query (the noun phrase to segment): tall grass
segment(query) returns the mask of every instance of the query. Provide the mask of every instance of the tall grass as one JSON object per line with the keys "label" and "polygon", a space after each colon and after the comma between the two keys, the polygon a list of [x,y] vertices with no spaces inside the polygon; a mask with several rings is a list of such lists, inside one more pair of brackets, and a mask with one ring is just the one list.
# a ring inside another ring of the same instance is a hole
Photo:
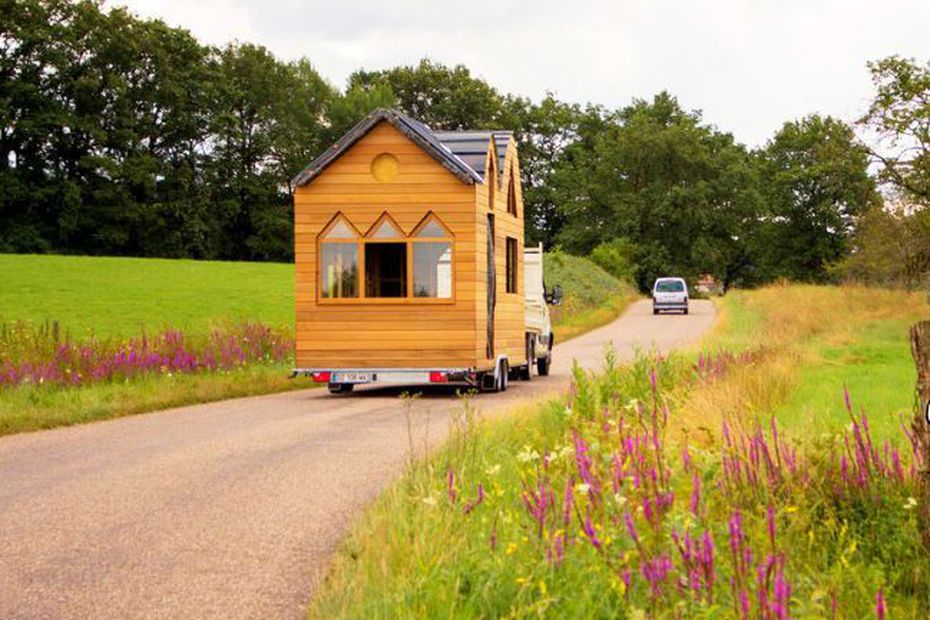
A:
{"label": "tall grass", "polygon": [[[368,512],[346,544],[309,613],[309,618],[541,618],[920,618],[930,609],[930,556],[921,547],[916,524],[916,458],[906,429],[884,410],[869,416],[871,382],[845,380],[854,364],[874,372],[889,361],[883,357],[829,365],[831,347],[860,346],[876,325],[893,334],[927,310],[922,299],[870,289],[780,286],[727,296],[721,307],[721,325],[695,357],[640,355],[632,366],[620,367],[610,358],[602,375],[576,374],[572,393],[535,411],[471,430],[465,451],[461,440],[417,465]],[[810,421],[798,421],[783,412],[814,370],[824,367],[841,379],[839,390],[826,395],[834,423],[812,434]],[[908,400],[913,378],[899,382]]]}
{"label": "tall grass", "polygon": [[748,365],[742,366],[714,385],[700,385],[687,392],[687,406],[682,407],[681,427],[703,429],[700,433],[719,442],[722,416],[766,417],[774,413],[790,432],[807,439],[836,432],[849,422],[842,406],[843,385],[870,385],[860,396],[863,405],[873,414],[877,435],[883,438],[897,434],[899,418],[912,406],[913,368],[907,349],[907,328],[911,322],[930,316],[930,309],[922,295],[856,286],[830,287],[782,284],[751,291],[733,291],[717,302],[719,321],[702,345],[706,349],[741,351],[765,349],[766,354]]}
{"label": "tall grass", "polygon": [[92,337],[78,342],[59,329],[57,323],[0,325],[0,434],[40,429],[180,405],[290,388],[286,380],[293,361],[293,340],[289,331],[246,322],[216,328],[207,334],[189,335],[180,330],[169,330],[149,336],[102,340]]}
{"label": "tall grass", "polygon": [[679,358],[642,358],[631,368],[621,368],[608,359],[605,373],[596,377],[578,372],[568,401],[551,403],[533,418],[507,421],[493,428],[460,430],[437,457],[422,463],[381,499],[349,541],[309,614],[310,618],[535,617],[586,618],[877,618],[879,602],[889,617],[915,617],[930,606],[930,556],[920,547],[913,509],[917,464],[908,436],[882,445],[871,436],[868,419],[848,405],[849,428],[819,445],[805,448],[786,438],[775,420],[760,424],[731,420],[719,430],[724,440],[719,450],[709,450],[669,437],[669,422],[678,412],[668,395],[690,382],[715,381],[750,360],[734,356],[711,375]]}
{"label": "tall grass", "polygon": [[56,323],[36,328],[24,323],[0,326],[0,389],[21,384],[76,386],[105,381],[126,380],[146,374],[172,374],[229,370],[255,363],[278,364],[293,359],[294,340],[287,331],[249,322],[213,329],[207,336],[191,337],[180,330],[172,329],[150,336],[144,335],[124,340],[99,340],[94,337],[80,343],[60,334]]}

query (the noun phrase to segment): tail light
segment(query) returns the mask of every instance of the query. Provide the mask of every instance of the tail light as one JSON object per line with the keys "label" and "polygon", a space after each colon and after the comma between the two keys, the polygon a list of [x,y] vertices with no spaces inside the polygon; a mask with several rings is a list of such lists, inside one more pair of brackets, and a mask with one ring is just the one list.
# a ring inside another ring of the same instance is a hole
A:
{"label": "tail light", "polygon": [[449,382],[449,378],[447,373],[443,372],[435,371],[429,372],[429,381],[432,383],[445,383]]}
{"label": "tail light", "polygon": [[311,377],[314,382],[321,383],[329,383],[331,379],[331,372],[327,371],[320,371],[318,372],[312,372]]}

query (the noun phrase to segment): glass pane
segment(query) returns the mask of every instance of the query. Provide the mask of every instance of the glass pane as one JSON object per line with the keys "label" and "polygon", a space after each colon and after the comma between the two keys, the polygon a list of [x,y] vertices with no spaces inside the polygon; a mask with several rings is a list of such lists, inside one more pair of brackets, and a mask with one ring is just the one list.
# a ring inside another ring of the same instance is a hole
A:
{"label": "glass pane", "polygon": [[321,297],[326,298],[353,298],[358,297],[358,245],[354,243],[322,243],[321,248],[321,264],[322,284]]}
{"label": "glass pane", "polygon": [[400,238],[404,236],[389,220],[385,219],[378,226],[369,237],[376,238]]}
{"label": "glass pane", "polygon": [[684,292],[684,285],[682,281],[676,280],[658,280],[655,286],[656,292]]}
{"label": "glass pane", "polygon": [[348,239],[355,238],[357,235],[352,228],[344,219],[340,218],[330,229],[326,234],[324,238],[329,239]]}
{"label": "glass pane", "polygon": [[413,284],[415,297],[452,298],[452,261],[451,244],[444,242],[418,242],[413,244]]}
{"label": "glass pane", "polygon": [[506,292],[509,293],[517,293],[517,240],[512,238],[506,238]]}
{"label": "glass pane", "polygon": [[384,298],[405,297],[407,281],[407,243],[365,243],[365,271],[366,283],[365,296],[373,298],[380,297]]}
{"label": "glass pane", "polygon": [[448,235],[447,231],[432,217],[417,233],[417,237],[447,237]]}

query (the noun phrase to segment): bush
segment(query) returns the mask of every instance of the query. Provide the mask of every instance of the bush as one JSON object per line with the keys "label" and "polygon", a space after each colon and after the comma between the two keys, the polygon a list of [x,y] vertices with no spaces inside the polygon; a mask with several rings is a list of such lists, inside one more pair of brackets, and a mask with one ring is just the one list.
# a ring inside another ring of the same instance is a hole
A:
{"label": "bush", "polygon": [[633,281],[636,271],[636,267],[634,259],[635,246],[632,242],[621,238],[602,243],[592,250],[590,257],[593,262],[618,279],[629,281]]}

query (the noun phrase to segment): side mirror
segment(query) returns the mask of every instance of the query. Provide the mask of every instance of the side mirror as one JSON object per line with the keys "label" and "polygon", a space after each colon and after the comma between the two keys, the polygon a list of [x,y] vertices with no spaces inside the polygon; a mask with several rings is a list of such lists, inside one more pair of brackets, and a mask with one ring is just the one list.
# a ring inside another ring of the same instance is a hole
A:
{"label": "side mirror", "polygon": [[555,306],[561,305],[563,298],[563,291],[561,285],[556,285],[549,291],[545,292],[544,296],[547,303]]}

